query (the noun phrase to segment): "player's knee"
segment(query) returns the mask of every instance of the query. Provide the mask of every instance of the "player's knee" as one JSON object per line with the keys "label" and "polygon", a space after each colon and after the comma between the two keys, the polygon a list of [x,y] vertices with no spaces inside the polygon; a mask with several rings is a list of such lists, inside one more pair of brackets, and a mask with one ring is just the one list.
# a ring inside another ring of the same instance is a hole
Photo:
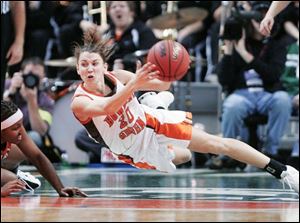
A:
{"label": "player's knee", "polygon": [[192,157],[191,151],[187,149],[185,149],[184,152],[182,152],[176,156],[173,160],[173,163],[176,165],[182,164],[190,161]]}

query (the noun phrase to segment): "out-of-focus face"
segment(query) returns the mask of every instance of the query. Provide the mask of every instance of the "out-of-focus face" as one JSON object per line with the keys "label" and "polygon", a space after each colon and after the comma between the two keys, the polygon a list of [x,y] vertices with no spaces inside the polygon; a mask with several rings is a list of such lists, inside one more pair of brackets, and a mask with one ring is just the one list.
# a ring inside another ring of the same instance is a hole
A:
{"label": "out-of-focus face", "polygon": [[17,144],[21,142],[22,138],[21,130],[22,128],[23,119],[21,119],[21,120],[17,122],[13,125],[1,131],[1,142],[11,142],[9,143]]}
{"label": "out-of-focus face", "polygon": [[116,27],[126,27],[130,25],[133,21],[134,16],[134,12],[131,11],[129,6],[127,2],[125,1],[113,1],[109,9],[109,15],[111,19]]}
{"label": "out-of-focus face", "polygon": [[45,70],[43,66],[41,65],[28,64],[24,67],[23,72],[23,74],[27,74],[32,73],[38,75],[41,81],[45,76]]}
{"label": "out-of-focus face", "polygon": [[79,57],[77,67],[77,71],[81,78],[85,83],[89,83],[93,82],[98,83],[96,82],[101,81],[104,74],[107,70],[107,64],[103,62],[103,60],[99,54],[95,53],[86,52],[82,52]]}

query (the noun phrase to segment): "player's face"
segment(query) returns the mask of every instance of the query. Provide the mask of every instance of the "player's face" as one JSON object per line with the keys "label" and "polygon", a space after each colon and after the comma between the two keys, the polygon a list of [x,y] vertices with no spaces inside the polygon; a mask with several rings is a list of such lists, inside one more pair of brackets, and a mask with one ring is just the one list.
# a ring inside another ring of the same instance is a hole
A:
{"label": "player's face", "polygon": [[15,144],[16,144],[20,143],[22,139],[22,135],[21,132],[23,119],[22,119],[13,125],[1,131],[1,142],[9,142]]}
{"label": "player's face", "polygon": [[84,52],[80,55],[77,66],[77,71],[81,78],[85,83],[92,82],[98,82],[102,78],[104,74],[107,70],[107,64],[103,62],[103,60],[100,55],[96,53]]}

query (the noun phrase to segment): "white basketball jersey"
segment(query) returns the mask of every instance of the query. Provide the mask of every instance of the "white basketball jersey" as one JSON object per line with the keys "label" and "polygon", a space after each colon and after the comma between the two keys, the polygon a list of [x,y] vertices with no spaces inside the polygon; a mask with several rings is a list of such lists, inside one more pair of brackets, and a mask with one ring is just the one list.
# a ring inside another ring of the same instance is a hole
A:
{"label": "white basketball jersey", "polygon": [[[174,157],[172,146],[177,146],[185,149],[189,144],[192,133],[192,127],[191,114],[183,111],[172,111],[157,109],[153,109],[139,103],[136,97],[133,94],[123,105],[120,109],[113,114],[109,115],[104,115],[96,117],[91,117],[83,124],[92,138],[99,142],[104,141],[112,152],[121,160],[138,168],[149,169],[154,169],[167,172],[174,171],[176,168],[172,161]],[[125,87],[119,80],[109,73],[105,75],[105,84],[111,88],[112,93],[106,96],[93,94],[83,87],[83,84],[79,85],[73,97],[84,96],[88,97],[92,100],[99,97],[110,97]]]}
{"label": "white basketball jersey", "polygon": [[[136,97],[133,94],[120,109],[111,115],[105,115],[91,118],[90,123],[82,123],[87,129],[92,138],[97,140],[98,136],[97,132],[99,133],[107,145],[114,153],[118,154],[122,154],[127,150],[134,144],[137,139],[137,135],[145,128],[146,123],[146,119],[145,114],[138,101]],[[120,91],[124,86],[124,85],[111,74],[105,75],[106,82],[111,82],[114,86],[113,93]],[[74,97],[81,95],[85,95],[91,98],[104,97],[90,93],[87,88],[85,90],[82,84],[80,84],[75,92]]]}

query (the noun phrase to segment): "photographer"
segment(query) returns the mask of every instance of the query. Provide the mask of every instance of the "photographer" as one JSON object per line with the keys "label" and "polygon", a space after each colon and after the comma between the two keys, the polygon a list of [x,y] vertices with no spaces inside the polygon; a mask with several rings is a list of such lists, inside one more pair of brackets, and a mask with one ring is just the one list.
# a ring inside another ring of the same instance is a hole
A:
{"label": "photographer", "polygon": [[25,128],[29,135],[40,149],[43,145],[42,137],[47,134],[51,123],[52,117],[52,111],[54,106],[54,102],[42,88],[43,79],[45,78],[45,69],[44,64],[42,60],[36,57],[33,58],[29,58],[24,60],[21,66],[21,72],[16,72],[10,80],[6,80],[6,90],[4,93],[4,100],[8,100],[13,102],[20,108],[24,115],[23,122]]}
{"label": "photographer", "polygon": [[[256,113],[261,114],[268,115],[267,132],[264,148],[261,151],[270,156],[276,157],[280,139],[283,135],[291,113],[291,103],[287,92],[282,91],[282,85],[280,78],[284,67],[286,51],[284,46],[279,39],[274,36],[266,40],[259,30],[259,21],[267,10],[270,5],[266,2],[257,2],[248,5],[251,10],[239,13],[247,18],[230,18],[225,25],[224,33],[222,37],[225,43],[224,54],[223,58],[217,66],[217,73],[220,82],[227,95],[223,104],[222,123],[222,132],[224,137],[233,138],[241,137],[242,141],[247,141],[247,130],[244,124],[244,119],[248,116]],[[224,163],[227,162],[226,157],[219,157],[220,168],[224,167]],[[238,26],[241,19],[245,21]],[[261,16],[257,16],[257,12],[261,13]],[[249,18],[253,14],[253,19]]]}

